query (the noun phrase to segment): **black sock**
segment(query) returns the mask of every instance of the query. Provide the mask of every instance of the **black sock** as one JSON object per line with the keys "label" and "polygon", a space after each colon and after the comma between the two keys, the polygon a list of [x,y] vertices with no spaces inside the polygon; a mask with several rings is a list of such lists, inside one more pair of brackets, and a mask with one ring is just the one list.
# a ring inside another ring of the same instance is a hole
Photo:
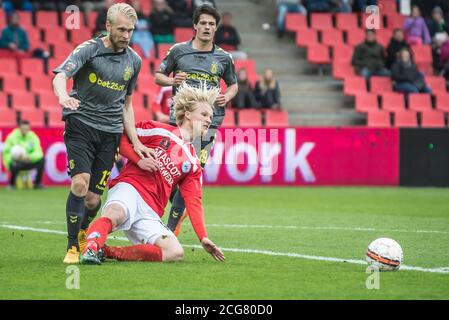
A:
{"label": "black sock", "polygon": [[81,223],[83,219],[84,215],[85,202],[84,201],[85,197],[79,197],[70,192],[67,200],[66,209],[67,228],[68,236],[68,250],[74,245],[79,251],[79,246],[77,237],[79,232]]}
{"label": "black sock", "polygon": [[184,200],[181,195],[181,191],[180,193],[179,189],[173,198],[172,205],[169,216],[167,226],[171,231],[175,231],[175,230],[179,223],[184,212],[185,208],[185,204]]}
{"label": "black sock", "polygon": [[84,218],[83,218],[80,229],[87,229],[96,216],[100,208],[102,203],[100,198],[100,201],[96,208],[90,209],[89,210],[86,206],[85,209]]}

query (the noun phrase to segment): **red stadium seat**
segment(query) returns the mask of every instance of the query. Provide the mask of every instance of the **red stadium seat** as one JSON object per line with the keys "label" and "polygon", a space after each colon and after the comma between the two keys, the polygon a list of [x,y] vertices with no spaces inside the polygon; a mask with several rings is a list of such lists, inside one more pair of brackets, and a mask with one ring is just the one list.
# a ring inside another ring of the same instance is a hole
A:
{"label": "red stadium seat", "polygon": [[366,81],[363,77],[357,76],[353,76],[355,77],[346,77],[344,81],[344,94],[354,96],[358,95],[362,93],[366,93]]}
{"label": "red stadium seat", "polygon": [[418,125],[417,119],[417,115],[415,111],[405,110],[397,110],[399,111],[395,111],[394,116],[395,121],[394,122],[394,126],[397,127],[417,127]]}
{"label": "red stadium seat", "polygon": [[62,43],[67,43],[67,31],[64,27],[50,26],[52,27],[48,27],[42,28],[44,35],[45,43],[52,45],[58,46]]}
{"label": "red stadium seat", "polygon": [[153,115],[152,114],[151,109],[138,109],[134,110],[135,119],[136,123],[142,121],[148,121],[153,119]]}
{"label": "red stadium seat", "polygon": [[310,29],[300,29],[296,34],[296,45],[300,47],[306,47],[310,45],[317,44],[318,42],[318,34],[316,30]]}
{"label": "red stadium seat", "polygon": [[409,108],[410,110],[423,111],[427,111],[432,109],[431,94],[413,93],[408,95],[408,99],[409,97]]}
{"label": "red stadium seat", "polygon": [[33,127],[38,127],[42,128],[45,127],[44,118],[44,112],[41,110],[33,109],[35,110],[20,110],[19,116],[20,115],[20,120],[28,120]]}
{"label": "red stadium seat", "polygon": [[389,112],[383,111],[375,111],[368,113],[368,126],[371,127],[389,127],[391,126],[390,121],[390,117]]}
{"label": "red stadium seat", "polygon": [[332,14],[328,13],[312,13],[311,16],[311,28],[318,30],[322,30],[333,29],[332,16]]}
{"label": "red stadium seat", "polygon": [[56,110],[60,110],[61,108],[58,99],[53,92],[40,92],[39,95],[39,105],[40,109],[51,112],[53,112]]}
{"label": "red stadium seat", "polygon": [[287,13],[285,23],[285,29],[288,31],[295,32],[300,29],[306,29],[307,27],[307,18],[305,15],[298,13]]}
{"label": "red stadium seat", "polygon": [[309,63],[316,64],[329,64],[331,63],[329,51],[329,47],[325,45],[317,44],[308,47],[307,52],[307,59]]}
{"label": "red stadium seat", "polygon": [[223,121],[221,126],[224,127],[235,127],[235,111],[231,109],[226,109],[226,113]]}
{"label": "red stadium seat", "polygon": [[170,44],[162,43],[157,45],[158,49],[158,57],[160,58],[164,58],[169,50],[173,45],[174,44]]}
{"label": "red stadium seat", "polygon": [[43,49],[47,49],[48,47],[46,44],[42,43],[41,30],[34,27],[32,27],[28,29],[25,29],[27,33],[29,42],[30,42],[30,48],[32,49],[39,48]]}
{"label": "red stadium seat", "polygon": [[253,74],[257,74],[256,65],[256,64],[255,60],[249,59],[245,59],[247,60],[236,60],[235,63],[235,70],[237,71],[243,68],[245,68],[248,74],[248,75]]}
{"label": "red stadium seat", "polygon": [[17,125],[17,113],[15,110],[11,110],[10,109],[6,110],[2,110],[1,116],[0,119],[0,127],[16,127]]}
{"label": "red stadium seat", "polygon": [[32,12],[28,11],[16,11],[17,15],[18,14],[20,22],[20,25],[24,28],[33,27],[32,14]]}
{"label": "red stadium seat", "polygon": [[7,75],[17,75],[18,71],[17,60],[15,59],[6,58],[2,58],[1,60],[0,58],[0,76]]}
{"label": "red stadium seat", "polygon": [[337,29],[346,31],[350,31],[358,28],[358,19],[357,14],[351,13],[338,13],[334,16],[336,16],[336,25]]}
{"label": "red stadium seat", "polygon": [[343,32],[339,30],[335,29],[331,29],[327,30],[322,30],[321,33],[321,43],[325,45],[332,46],[338,46],[342,44],[343,44]]}
{"label": "red stadium seat", "polygon": [[7,94],[0,92],[0,112],[2,112],[7,106],[8,108],[8,99]]}
{"label": "red stadium seat", "polygon": [[265,113],[265,126],[268,127],[288,127],[289,123],[288,118],[288,112],[284,110],[266,110]]}
{"label": "red stadium seat", "polygon": [[412,52],[413,50],[414,59],[417,64],[422,63],[432,63],[432,54],[430,45],[413,45],[415,46],[411,46]]}
{"label": "red stadium seat", "polygon": [[392,13],[397,12],[397,6],[395,0],[379,0],[378,2],[378,6],[379,6],[382,13]]}
{"label": "red stadium seat", "polygon": [[45,74],[44,69],[44,63],[43,59],[33,58],[29,58],[25,59],[21,59],[20,64],[21,74],[24,76],[28,77],[32,77],[38,75],[43,75]]}
{"label": "red stadium seat", "polygon": [[352,77],[356,76],[354,69],[350,63],[340,63],[334,62],[332,66],[332,73],[334,78],[339,79],[344,79],[347,77]]}
{"label": "red stadium seat", "polygon": [[356,111],[364,113],[367,113],[379,110],[378,105],[378,98],[376,94],[371,94],[367,93],[369,94],[360,94],[355,97],[355,107]]}
{"label": "red stadium seat", "polygon": [[35,97],[33,93],[28,92],[24,92],[18,93],[20,92],[16,92],[11,95],[12,100],[12,108],[13,108],[17,110],[31,110],[36,109]]}
{"label": "red stadium seat", "polygon": [[392,30],[388,29],[381,29],[377,31],[376,36],[377,42],[381,44],[385,48],[387,47],[392,37]]}
{"label": "red stadium seat", "polygon": [[59,26],[58,15],[59,14],[55,11],[37,11],[36,14],[36,26],[40,28],[46,28],[50,29],[51,27],[55,27]]}
{"label": "red stadium seat", "polygon": [[447,91],[446,88],[446,83],[445,78],[438,76],[425,76],[425,81],[432,91],[433,94],[444,93]]}
{"label": "red stadium seat", "polygon": [[335,45],[333,48],[333,63],[339,63],[344,62],[349,64],[351,63],[354,47],[343,44],[339,44],[341,45]]}
{"label": "red stadium seat", "polygon": [[45,112],[48,122],[48,127],[55,128],[61,128],[65,127],[65,123],[62,119],[62,110],[55,110],[52,112],[45,111],[47,112]]}
{"label": "red stadium seat", "polygon": [[52,45],[53,49],[53,58],[60,60],[60,63],[62,63],[71,53],[74,49],[74,47],[72,44],[68,43],[60,43],[56,45]]}
{"label": "red stadium seat", "polygon": [[449,113],[449,93],[438,93],[435,95],[436,99],[436,109],[444,112]]}
{"label": "red stadium seat", "polygon": [[405,98],[403,94],[401,93],[392,92],[390,93],[385,93],[381,94],[382,100],[382,109],[388,111],[392,111],[405,110]]}
{"label": "red stadium seat", "polygon": [[370,92],[376,94],[380,94],[388,92],[392,92],[392,83],[390,78],[388,77],[372,76],[370,79]]}
{"label": "red stadium seat", "polygon": [[174,32],[175,40],[177,43],[181,42],[190,41],[194,36],[194,29],[192,28],[178,28],[180,27],[176,28]]}
{"label": "red stadium seat", "polygon": [[2,76],[0,75],[3,81],[3,91],[7,93],[13,93],[17,92],[21,93],[26,91],[26,87],[25,78],[19,75],[14,75],[10,74],[12,75]]}
{"label": "red stadium seat", "polygon": [[139,92],[134,92],[132,98],[132,103],[134,110],[137,109],[146,109],[144,98],[144,94],[143,94]]}
{"label": "red stadium seat", "polygon": [[70,35],[71,43],[74,45],[72,46],[76,46],[88,40],[92,39],[93,35],[91,30],[87,28],[81,28],[83,29],[79,29],[71,30]]}
{"label": "red stadium seat", "polygon": [[29,75],[30,81],[30,91],[34,93],[49,92],[53,93],[52,78],[53,77],[43,74],[38,74],[34,75]]}
{"label": "red stadium seat", "polygon": [[262,126],[262,122],[261,111],[257,110],[247,109],[249,110],[242,110],[238,112],[238,125],[241,127],[260,127]]}
{"label": "red stadium seat", "polygon": [[148,1],[141,1],[141,10],[145,15],[149,15],[151,13],[152,5],[152,1],[146,0]]}
{"label": "red stadium seat", "polygon": [[96,26],[96,21],[98,16],[98,12],[94,11],[91,11],[87,16],[85,21],[86,25],[89,29],[94,30]]}
{"label": "red stadium seat", "polygon": [[137,91],[141,92],[139,93],[147,92],[151,89],[152,90],[156,88],[157,86],[154,81],[154,76],[151,74],[141,74],[138,76],[137,83]]}
{"label": "red stadium seat", "polygon": [[402,29],[406,18],[407,17],[403,15],[398,13],[394,13],[392,14],[386,13],[387,21],[387,25],[388,29],[392,30],[397,29],[397,28]]}
{"label": "red stadium seat", "polygon": [[427,111],[422,113],[421,126],[421,127],[430,128],[428,127],[440,128],[445,127],[444,113],[443,113],[439,111]]}
{"label": "red stadium seat", "polygon": [[362,29],[354,29],[347,32],[346,31],[347,39],[347,44],[351,46],[356,46],[362,43],[365,39],[365,31]]}

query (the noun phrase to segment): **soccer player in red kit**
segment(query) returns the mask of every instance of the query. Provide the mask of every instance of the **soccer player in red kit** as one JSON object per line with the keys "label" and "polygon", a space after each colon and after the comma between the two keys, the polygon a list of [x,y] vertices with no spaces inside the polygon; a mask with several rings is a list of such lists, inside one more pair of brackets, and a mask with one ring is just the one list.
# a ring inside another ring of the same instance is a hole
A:
{"label": "soccer player in red kit", "polygon": [[[192,143],[195,138],[206,134],[211,123],[214,103],[219,94],[219,90],[215,88],[208,89],[205,84],[195,88],[183,83],[174,100],[177,127],[153,121],[141,122],[135,126],[139,139],[145,146],[154,150],[155,158],[141,159],[135,152],[125,133],[122,137],[120,145],[120,153],[129,160],[117,178],[111,181],[107,199],[102,211],[102,217],[94,222],[89,228],[87,237],[88,243],[80,258],[80,264],[102,264],[101,249],[106,257],[122,261],[179,261],[183,259],[183,249],[176,237],[163,223],[160,218],[163,214],[171,192],[174,187],[178,186],[186,202],[193,228],[204,249],[218,261],[224,261],[224,254],[208,237],[206,232],[202,202],[202,168]],[[122,230],[134,245],[125,247],[110,247],[104,245],[110,232]]]}

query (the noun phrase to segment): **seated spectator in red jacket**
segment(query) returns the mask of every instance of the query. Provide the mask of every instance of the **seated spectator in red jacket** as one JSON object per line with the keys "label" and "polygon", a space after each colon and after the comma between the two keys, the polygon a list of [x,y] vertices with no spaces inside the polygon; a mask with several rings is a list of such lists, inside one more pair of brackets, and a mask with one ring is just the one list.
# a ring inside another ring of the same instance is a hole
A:
{"label": "seated spectator in red jacket", "polygon": [[246,69],[243,68],[238,71],[238,91],[232,102],[232,106],[237,109],[254,108],[258,108],[259,104],[256,99],[253,90],[249,81],[247,75]]}
{"label": "seated spectator in red jacket", "polygon": [[393,65],[391,79],[395,82],[394,86],[394,90],[400,92],[407,93],[431,93],[430,89],[425,83],[423,74],[419,71],[416,65],[413,60],[409,48],[402,48],[399,53],[399,60]]}
{"label": "seated spectator in red jacket", "polygon": [[175,43],[174,34],[174,19],[173,10],[170,8],[165,0],[153,0],[153,5],[152,10],[150,15],[151,27],[151,31],[155,43]]}
{"label": "seated spectator in red jacket", "polygon": [[221,24],[218,28],[215,35],[215,43],[219,46],[225,50],[230,52],[234,59],[247,59],[247,54],[241,51],[238,51],[238,47],[241,42],[237,29],[233,26],[231,22],[232,20],[232,16],[230,12],[226,12],[222,14]]}
{"label": "seated spectator in red jacket", "polygon": [[280,90],[278,81],[274,77],[272,69],[266,69],[261,80],[257,81],[255,91],[255,96],[259,103],[262,108],[270,108],[279,109],[281,108],[280,97]]}

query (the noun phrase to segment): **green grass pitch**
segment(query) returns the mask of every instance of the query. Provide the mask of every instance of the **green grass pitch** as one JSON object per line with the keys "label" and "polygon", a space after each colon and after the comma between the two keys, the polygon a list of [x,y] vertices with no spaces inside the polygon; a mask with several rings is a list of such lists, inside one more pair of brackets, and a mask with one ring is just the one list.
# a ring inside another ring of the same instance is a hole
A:
{"label": "green grass pitch", "polygon": [[[256,299],[449,299],[449,190],[432,188],[231,188],[207,187],[203,193],[209,237],[225,251],[226,259],[224,263],[216,262],[201,249],[191,246],[185,247],[185,261],[181,263],[129,263],[109,261],[101,266],[79,266],[80,289],[66,289],[66,282],[69,275],[62,260],[65,253],[66,241],[64,234],[50,231],[65,231],[65,203],[68,188],[53,188],[37,191],[9,191],[0,188],[0,299]],[[380,274],[379,289],[367,290],[367,265],[328,259],[335,258],[362,261],[368,243],[381,236],[391,237],[400,243],[404,251],[404,264],[412,269]],[[183,245],[198,245],[189,222],[184,223],[180,239]],[[110,239],[109,244],[128,245],[127,241]],[[19,230],[17,226],[35,229]],[[116,237],[124,236],[117,232]]]}

